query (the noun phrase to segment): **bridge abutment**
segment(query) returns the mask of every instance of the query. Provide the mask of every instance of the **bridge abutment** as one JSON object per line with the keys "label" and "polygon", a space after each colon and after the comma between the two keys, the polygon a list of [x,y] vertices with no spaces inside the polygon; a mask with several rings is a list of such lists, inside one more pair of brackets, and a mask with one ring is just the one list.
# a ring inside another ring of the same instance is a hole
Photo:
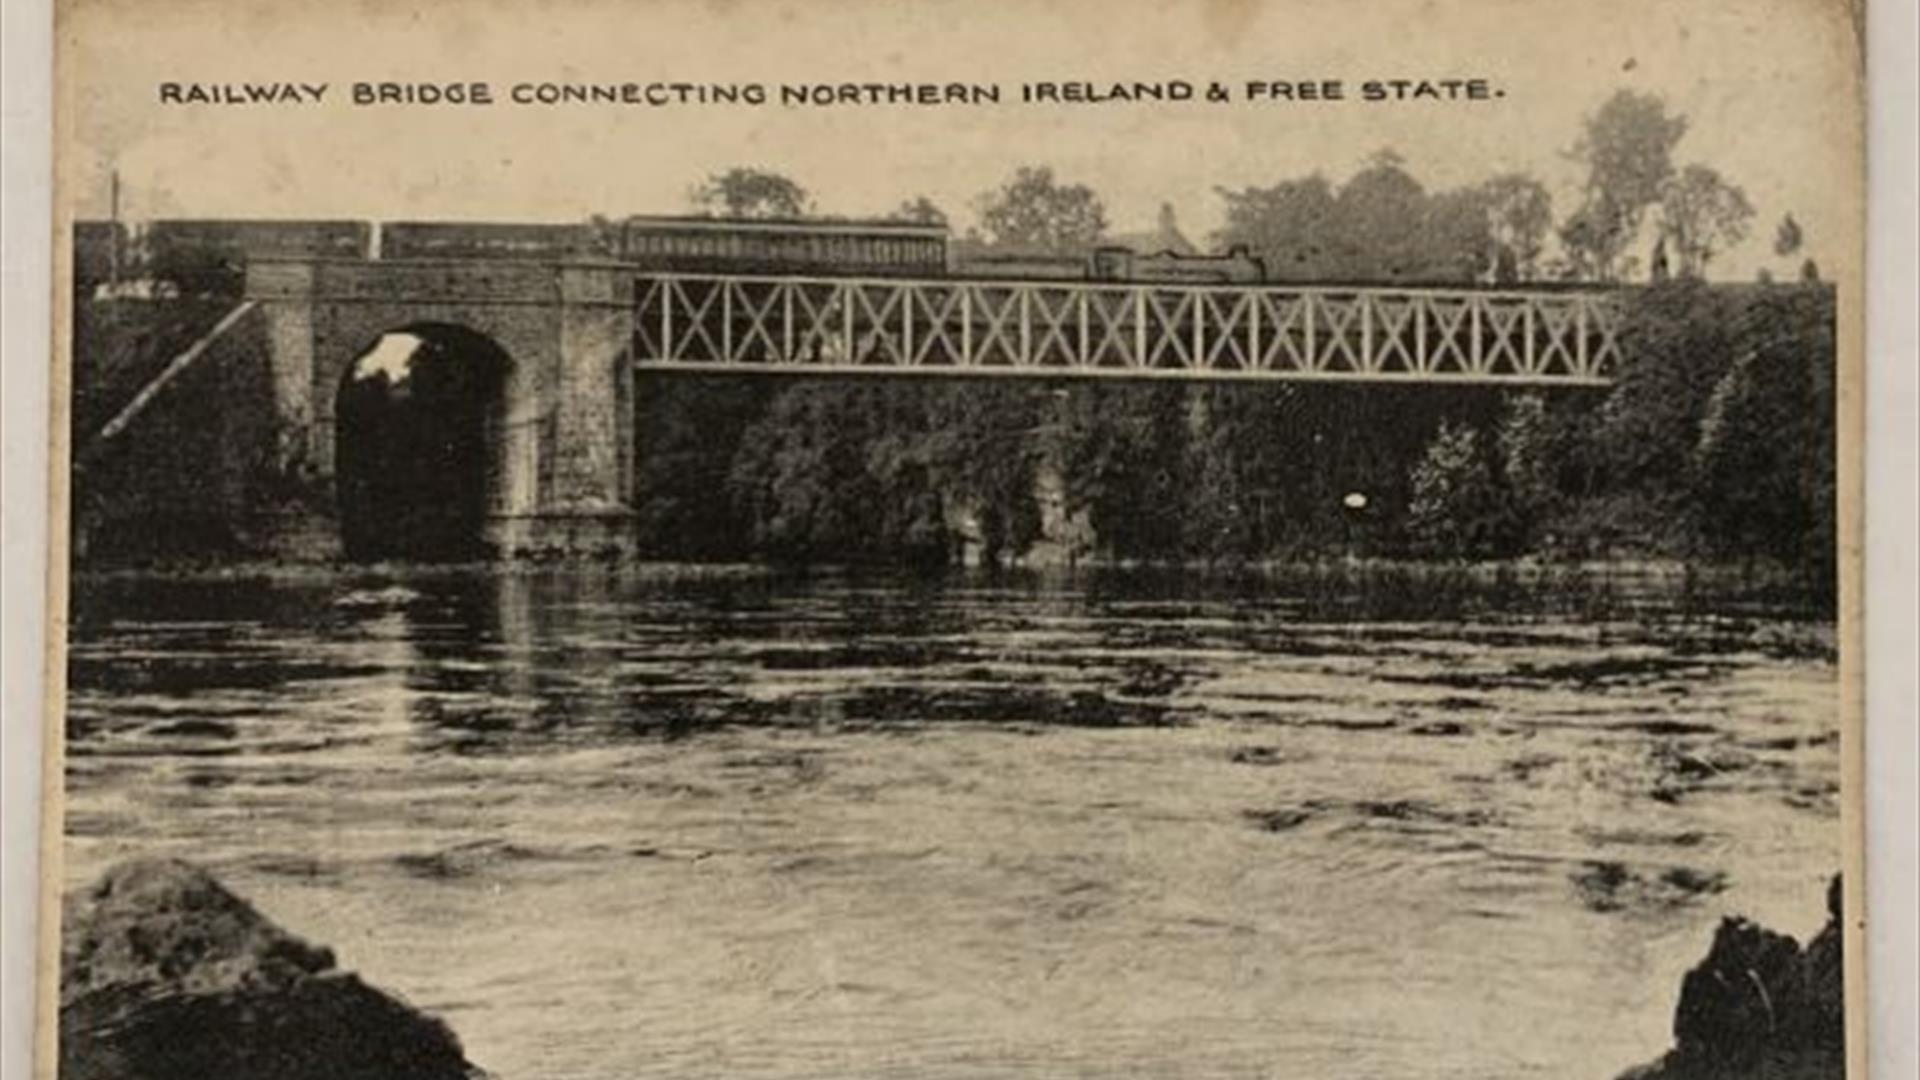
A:
{"label": "bridge abutment", "polygon": [[536,470],[538,491],[528,504],[505,508],[489,523],[489,543],[504,556],[585,555],[623,557],[635,554],[631,494],[635,438],[630,344],[633,328],[631,268],[616,264],[565,264],[554,267],[557,320],[555,348],[541,356],[542,467]]}
{"label": "bridge abutment", "polygon": [[266,324],[276,420],[275,465],[286,472],[312,472],[318,446],[314,443],[314,298],[318,268],[311,262],[280,261],[255,263],[248,267],[247,295],[258,303]]}
{"label": "bridge abutment", "polygon": [[633,324],[630,275],[620,268],[599,266],[559,267],[560,323],[553,396],[557,445],[553,481],[546,502],[556,509],[575,508],[594,512],[628,506],[628,492],[625,483],[632,443],[632,374],[627,359]]}

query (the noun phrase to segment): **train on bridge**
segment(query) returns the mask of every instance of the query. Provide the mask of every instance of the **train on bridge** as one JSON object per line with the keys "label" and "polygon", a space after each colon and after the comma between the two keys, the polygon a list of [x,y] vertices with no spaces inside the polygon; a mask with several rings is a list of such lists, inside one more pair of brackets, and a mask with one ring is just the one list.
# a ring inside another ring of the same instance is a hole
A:
{"label": "train on bridge", "polygon": [[944,225],[891,220],[781,220],[635,216],[564,224],[468,222],[156,221],[135,233],[103,223],[82,224],[76,249],[82,281],[141,262],[202,295],[245,288],[249,262],[302,261],[343,270],[352,265],[390,282],[424,273],[510,280],[541,265],[616,264],[633,275],[631,361],[642,368],[760,373],[990,373],[1126,377],[1340,379],[1605,385],[1617,360],[1617,295],[1589,288],[1273,283],[1259,259],[1240,249],[1216,255],[1110,245],[1071,255],[1012,250],[952,238]]}
{"label": "train on bridge", "polygon": [[543,262],[576,258],[619,260],[650,271],[897,277],[959,277],[1254,284],[1267,276],[1260,261],[1242,249],[1216,255],[1105,244],[1080,255],[954,241],[946,225],[885,219],[734,219],[692,216],[647,215],[570,223],[426,222],[165,219],[139,224],[85,220],[75,226],[76,279],[88,293],[116,277],[158,272],[183,293],[204,294],[237,290],[249,261],[258,258]]}

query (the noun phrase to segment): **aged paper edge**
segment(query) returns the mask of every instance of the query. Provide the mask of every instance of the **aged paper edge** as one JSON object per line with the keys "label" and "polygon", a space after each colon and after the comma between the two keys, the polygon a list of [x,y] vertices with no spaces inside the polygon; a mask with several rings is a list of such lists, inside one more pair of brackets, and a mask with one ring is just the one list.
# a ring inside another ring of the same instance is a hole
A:
{"label": "aged paper edge", "polygon": [[[1839,595],[1842,872],[1845,877],[1843,919],[1848,1079],[1868,1077],[1865,779],[1865,382],[1867,171],[1866,0],[1789,0],[1797,7],[1839,9],[1855,29],[1848,159],[1854,212],[1849,215],[1848,262],[1836,275],[1836,368],[1837,506]],[[76,106],[72,13],[87,0],[52,0],[52,170],[51,351],[49,381],[42,741],[34,1074],[37,1080],[56,1080],[64,843],[64,747],[69,576],[70,433],[68,429],[71,372],[73,179]],[[179,9],[218,4],[225,0],[191,0]],[[1101,9],[1100,0],[1071,0],[1080,6]],[[271,8],[281,0],[237,0]],[[1672,995],[1676,988],[1650,987],[1648,993]],[[110,6],[124,0],[93,0],[93,6]]]}
{"label": "aged paper edge", "polygon": [[52,0],[52,163],[53,169],[51,289],[53,365],[48,380],[47,573],[44,630],[47,659],[43,670],[44,718],[41,787],[41,838],[39,854],[39,933],[36,987],[38,1003],[33,1074],[42,1080],[54,1080],[59,1063],[58,1027],[65,818],[64,796],[66,667],[69,576],[70,433],[68,423],[71,369],[72,296],[72,239],[75,108],[73,50],[69,42],[73,5],[67,0]]}

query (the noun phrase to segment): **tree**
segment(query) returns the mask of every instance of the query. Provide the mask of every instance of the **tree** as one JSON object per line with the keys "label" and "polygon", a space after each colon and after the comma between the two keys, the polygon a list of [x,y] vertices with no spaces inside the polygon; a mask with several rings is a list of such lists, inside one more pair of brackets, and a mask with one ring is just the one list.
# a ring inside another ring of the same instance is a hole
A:
{"label": "tree", "polygon": [[1621,255],[1632,245],[1648,208],[1660,201],[1666,183],[1673,173],[1672,150],[1687,129],[1685,117],[1669,115],[1663,98],[1622,89],[1590,116],[1571,155],[1588,167],[1583,204],[1560,233],[1574,265],[1597,280],[1612,281],[1622,277]]}
{"label": "tree", "polygon": [[972,521],[985,563],[998,564],[1020,557],[1041,536],[1041,509],[1035,493],[1044,415],[1053,409],[1053,397],[1046,387],[1027,383],[985,382],[945,385],[930,393],[927,430],[917,436],[930,447],[930,473],[938,491]]}
{"label": "tree", "polygon": [[1464,283],[1480,279],[1496,262],[1493,221],[1486,192],[1479,186],[1430,193],[1406,170],[1403,159],[1389,148],[1373,155],[1368,166],[1343,184],[1335,201],[1332,245],[1337,257],[1334,276],[1349,281],[1432,283]]}
{"label": "tree", "polygon": [[1804,242],[1803,230],[1792,214],[1787,213],[1776,228],[1774,247],[1774,253],[1781,258],[1787,258],[1799,252]]}
{"label": "tree", "polygon": [[1408,526],[1417,544],[1433,553],[1453,557],[1492,554],[1508,548],[1514,524],[1510,503],[1483,448],[1478,432],[1469,426],[1443,422],[1413,471]]}
{"label": "tree", "polygon": [[1525,392],[1507,397],[1495,428],[1499,473],[1506,492],[1518,539],[1525,539],[1535,548],[1553,544],[1559,538],[1543,535],[1575,499],[1591,494],[1587,465],[1591,455],[1585,428],[1591,414],[1585,402],[1550,401],[1538,392]]}
{"label": "tree", "polygon": [[1496,176],[1480,186],[1495,252],[1496,263],[1510,257],[1514,280],[1532,280],[1536,275],[1546,238],[1552,227],[1552,206],[1550,193],[1538,180],[1526,174],[1515,172]]}
{"label": "tree", "polygon": [[1047,252],[1078,253],[1095,246],[1105,234],[1108,226],[1103,204],[1096,194],[1084,184],[1060,184],[1050,167],[1020,167],[1011,180],[996,191],[984,194],[975,201],[981,227],[988,241],[995,246],[1024,248]]}
{"label": "tree", "polygon": [[1660,198],[1662,186],[1672,173],[1671,152],[1688,127],[1684,117],[1668,115],[1663,98],[1622,89],[1587,120],[1581,139],[1574,148],[1574,157],[1589,166],[1588,191],[1604,193],[1625,208],[1643,210]]}
{"label": "tree", "polygon": [[1635,490],[1654,497],[1676,492],[1680,485],[1707,401],[1735,358],[1736,343],[1732,334],[1737,308],[1731,296],[1694,279],[1680,279],[1627,297],[1620,332],[1622,363],[1600,412],[1597,449],[1607,463],[1609,485],[1616,490]]}
{"label": "tree", "polygon": [[783,174],[757,168],[737,167],[723,173],[713,174],[691,192],[691,200],[696,209],[719,216],[733,218],[794,218],[808,216],[812,206],[807,190]]}
{"label": "tree", "polygon": [[1217,247],[1245,246],[1260,257],[1271,279],[1282,281],[1423,282],[1469,282],[1480,278],[1499,261],[1501,246],[1495,238],[1495,220],[1507,222],[1511,243],[1524,250],[1529,265],[1537,257],[1546,222],[1530,219],[1531,200],[1517,189],[1506,189],[1512,204],[1496,211],[1494,198],[1482,186],[1430,193],[1406,170],[1398,154],[1384,149],[1335,192],[1320,175],[1282,181],[1268,188],[1215,189],[1226,204],[1226,224],[1211,237]]}
{"label": "tree", "polygon": [[737,513],[749,524],[754,545],[762,552],[788,559],[943,561],[950,556],[951,539],[934,474],[935,445],[921,434],[929,430],[924,384],[850,380],[843,383],[804,382],[782,389],[742,435],[732,463],[727,486]]}
{"label": "tree", "polygon": [[1691,466],[1695,497],[1702,506],[1703,536],[1723,554],[1765,555],[1800,567],[1810,580],[1831,585],[1835,569],[1834,348],[1831,293],[1813,290],[1789,290],[1758,295],[1740,314],[1736,336],[1743,350],[1716,385],[1702,417]]}
{"label": "tree", "polygon": [[643,547],[651,557],[705,559],[741,558],[753,554],[753,523],[733,501],[715,496],[728,488],[730,468],[745,433],[756,423],[778,392],[778,383],[771,380],[691,377],[649,380],[638,398],[635,453],[637,532]]}
{"label": "tree", "polygon": [[1557,498],[1557,448],[1553,443],[1553,427],[1544,399],[1537,393],[1522,393],[1508,400],[1498,428],[1498,439],[1504,477],[1518,504],[1531,513],[1545,512]]}
{"label": "tree", "polygon": [[1425,190],[1402,166],[1402,159],[1389,149],[1372,155],[1369,165],[1349,179],[1339,190],[1333,210],[1331,245],[1336,257],[1334,276],[1348,281],[1377,281],[1416,280],[1422,276],[1420,264],[1425,261],[1420,242],[1428,208]]}
{"label": "tree", "polygon": [[1694,487],[1707,504],[1701,518],[1704,537],[1722,553],[1776,553],[1798,546],[1804,537],[1804,508],[1798,492],[1798,476],[1786,461],[1807,407],[1805,388],[1778,365],[1766,365],[1757,354],[1749,352],[1739,357],[1715,387],[1700,425],[1693,461]]}
{"label": "tree", "polygon": [[925,195],[921,195],[909,200],[903,201],[897,209],[889,216],[892,220],[944,227],[950,223],[946,213]]}
{"label": "tree", "polygon": [[1579,207],[1559,226],[1558,235],[1565,258],[1563,276],[1576,280],[1611,282],[1629,271],[1621,256],[1632,237],[1625,216],[1611,203],[1602,198]]}
{"label": "tree", "polygon": [[1059,403],[1049,435],[1051,456],[1060,466],[1068,505],[1075,514],[1085,514],[1100,547],[1109,555],[1125,558],[1161,559],[1180,552],[1188,506],[1183,466],[1186,431],[1186,387],[1164,383],[1099,382],[1076,389]]}
{"label": "tree", "polygon": [[1669,257],[1667,253],[1667,238],[1664,234],[1657,239],[1650,259],[1649,272],[1649,279],[1652,283],[1659,284],[1670,280],[1672,276]]}
{"label": "tree", "polygon": [[[1419,231],[1406,261],[1413,280],[1426,283],[1466,283],[1480,280],[1499,265],[1501,246],[1495,243],[1486,193],[1475,186],[1451,191],[1437,192],[1427,198]],[[1511,267],[1513,275],[1518,275],[1517,262]]]}
{"label": "tree", "polygon": [[1327,278],[1331,255],[1327,242],[1333,223],[1334,194],[1328,182],[1318,174],[1299,179],[1281,181],[1267,188],[1250,187],[1237,191],[1224,188],[1214,189],[1225,204],[1225,224],[1211,239],[1220,250],[1242,245],[1261,258],[1271,278],[1282,281],[1309,281]]}
{"label": "tree", "polygon": [[1715,169],[1697,164],[1688,166],[1662,186],[1661,197],[1662,240],[1671,240],[1680,276],[1703,277],[1706,266],[1715,253],[1745,238],[1754,210],[1742,189],[1725,181]]}

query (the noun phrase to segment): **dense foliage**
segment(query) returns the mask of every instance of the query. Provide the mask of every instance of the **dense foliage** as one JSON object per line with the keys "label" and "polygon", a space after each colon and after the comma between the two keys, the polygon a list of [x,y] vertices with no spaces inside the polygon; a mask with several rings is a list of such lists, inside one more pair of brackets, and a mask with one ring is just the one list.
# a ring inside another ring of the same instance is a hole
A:
{"label": "dense foliage", "polygon": [[270,345],[264,320],[256,313],[241,320],[136,415],[128,408],[139,388],[159,373],[177,352],[212,327],[225,312],[223,304],[174,298],[156,301],[129,299],[89,301],[74,308],[74,393],[69,418],[72,461],[70,502],[71,556],[77,560],[132,561],[233,555],[248,550],[247,523],[284,500],[299,497],[273,461],[286,432],[273,423]]}
{"label": "dense foliage", "polygon": [[888,379],[767,382],[661,376],[641,382],[640,506],[648,549],[663,555],[943,563],[963,557],[1219,562],[1358,555],[1460,558],[1659,556],[1769,561],[1798,568],[1817,583],[1830,580],[1834,553],[1833,294],[1825,286],[1715,286],[1679,279],[1634,294],[1623,333],[1627,361],[1612,389],[1521,392],[1489,387],[1290,384],[1110,384]]}
{"label": "dense foliage", "polygon": [[1104,207],[1097,195],[1085,184],[1069,184],[1058,181],[1050,167],[1021,167],[1003,187],[980,196],[975,205],[984,239],[992,245],[1046,251],[1077,251],[1097,244],[1108,230]]}
{"label": "dense foliage", "polygon": [[1538,276],[1545,237],[1551,225],[1551,197],[1542,184],[1523,174],[1504,174],[1479,185],[1430,193],[1406,169],[1400,156],[1385,150],[1337,189],[1318,174],[1261,187],[1216,192],[1225,203],[1226,222],[1213,238],[1218,247],[1243,246],[1262,259],[1271,279],[1288,282],[1457,283],[1524,280]]}

